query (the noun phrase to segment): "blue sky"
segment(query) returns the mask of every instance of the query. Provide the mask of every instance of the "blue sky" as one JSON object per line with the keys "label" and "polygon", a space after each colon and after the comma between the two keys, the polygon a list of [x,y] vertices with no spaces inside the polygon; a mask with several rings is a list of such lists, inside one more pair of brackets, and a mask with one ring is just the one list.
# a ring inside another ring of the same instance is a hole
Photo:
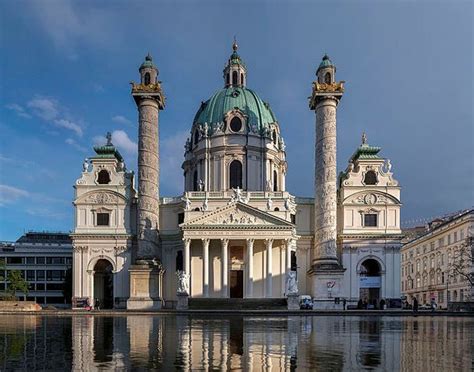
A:
{"label": "blue sky", "polygon": [[182,174],[183,146],[200,103],[223,85],[222,68],[231,51],[232,38],[237,35],[240,54],[248,66],[248,85],[270,104],[278,119],[286,142],[289,167],[286,189],[299,196],[313,195],[314,133],[314,113],[307,108],[315,71],[324,53],[328,53],[337,67],[337,78],[346,81],[346,92],[338,111],[338,166],[341,171],[360,142],[361,132],[366,131],[370,144],[382,147],[382,155],[391,159],[395,176],[402,185],[402,221],[425,218],[472,206],[474,202],[473,112],[473,6],[471,1],[403,2],[373,1],[326,2],[306,1],[176,1],[43,1],[2,1],[0,5],[1,34],[0,95],[0,240],[15,240],[26,230],[71,230],[73,226],[73,184],[80,175],[83,158],[93,154],[92,147],[108,131],[114,132],[114,142],[125,156],[129,168],[136,168],[137,114],[130,92],[129,81],[138,79],[138,67],[148,51],[158,66],[168,104],[160,116],[162,197],[182,193]]}

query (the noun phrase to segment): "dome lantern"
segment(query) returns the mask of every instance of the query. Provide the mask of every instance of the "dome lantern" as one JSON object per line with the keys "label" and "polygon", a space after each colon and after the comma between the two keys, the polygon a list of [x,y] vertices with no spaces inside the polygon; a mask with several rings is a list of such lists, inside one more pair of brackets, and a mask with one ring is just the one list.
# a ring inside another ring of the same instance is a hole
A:
{"label": "dome lantern", "polygon": [[238,46],[236,39],[234,39],[232,46],[233,51],[224,69],[223,74],[225,87],[245,87],[246,83],[246,68],[245,64],[237,52]]}

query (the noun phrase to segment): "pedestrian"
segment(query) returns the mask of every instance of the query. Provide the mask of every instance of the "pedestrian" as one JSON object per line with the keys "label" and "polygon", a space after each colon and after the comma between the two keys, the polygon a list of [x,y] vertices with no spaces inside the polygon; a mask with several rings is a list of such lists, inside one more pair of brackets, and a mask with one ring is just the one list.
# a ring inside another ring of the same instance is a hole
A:
{"label": "pedestrian", "polygon": [[418,301],[416,297],[415,297],[413,301],[413,309],[414,313],[417,313],[418,311]]}
{"label": "pedestrian", "polygon": [[437,306],[434,298],[432,298],[431,301],[431,311],[433,312],[435,311]]}
{"label": "pedestrian", "polygon": [[343,310],[346,310],[346,300],[344,297],[342,301],[343,301]]}
{"label": "pedestrian", "polygon": [[95,304],[95,308],[96,310],[100,310],[100,300],[97,298],[96,297]]}
{"label": "pedestrian", "polygon": [[384,299],[382,298],[380,301],[380,309],[382,310],[386,309],[385,308],[386,303]]}

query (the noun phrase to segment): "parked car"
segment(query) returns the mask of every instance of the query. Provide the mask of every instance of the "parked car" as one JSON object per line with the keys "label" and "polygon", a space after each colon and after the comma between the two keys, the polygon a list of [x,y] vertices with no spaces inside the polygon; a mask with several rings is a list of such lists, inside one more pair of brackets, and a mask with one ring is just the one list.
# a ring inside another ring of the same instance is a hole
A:
{"label": "parked car", "polygon": [[313,305],[311,296],[307,295],[301,295],[299,298],[300,309],[304,309],[308,310],[309,309],[313,309]]}

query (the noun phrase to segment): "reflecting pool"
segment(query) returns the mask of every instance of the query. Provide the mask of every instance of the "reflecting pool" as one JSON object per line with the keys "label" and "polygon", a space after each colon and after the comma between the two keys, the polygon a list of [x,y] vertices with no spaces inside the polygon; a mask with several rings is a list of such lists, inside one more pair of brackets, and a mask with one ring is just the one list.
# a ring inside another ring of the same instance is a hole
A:
{"label": "reflecting pool", "polygon": [[86,315],[62,316],[0,315],[0,370],[77,370],[88,371],[100,369],[107,370],[222,370],[237,369],[251,371],[306,370],[326,371],[367,370],[471,371],[474,366],[474,318],[464,317],[455,318],[422,316],[414,317],[300,316],[266,316],[138,315],[98,316]]}

